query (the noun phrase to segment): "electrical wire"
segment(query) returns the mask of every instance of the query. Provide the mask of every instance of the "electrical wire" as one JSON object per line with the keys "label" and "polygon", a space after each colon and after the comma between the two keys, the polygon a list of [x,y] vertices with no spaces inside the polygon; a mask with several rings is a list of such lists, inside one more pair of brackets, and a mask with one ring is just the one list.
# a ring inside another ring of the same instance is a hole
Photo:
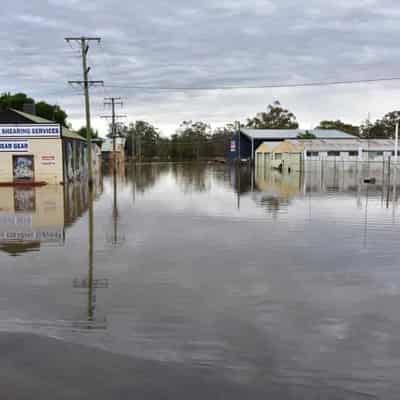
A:
{"label": "electrical wire", "polygon": [[356,84],[364,84],[395,81],[400,81],[400,77],[383,77],[381,78],[377,78],[353,80],[344,80],[311,82],[289,83],[277,83],[242,86],[216,86],[212,87],[204,86],[190,87],[180,86],[156,86],[134,85],[105,85],[111,88],[130,89],[158,91],[202,91],[237,90],[265,89],[284,88],[320,87],[325,86],[351,85]]}

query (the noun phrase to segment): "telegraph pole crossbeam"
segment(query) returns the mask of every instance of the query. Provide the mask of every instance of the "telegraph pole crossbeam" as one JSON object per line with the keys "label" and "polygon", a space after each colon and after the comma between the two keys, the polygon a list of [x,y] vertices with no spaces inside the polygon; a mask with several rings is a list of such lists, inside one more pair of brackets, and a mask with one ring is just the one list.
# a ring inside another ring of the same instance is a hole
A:
{"label": "telegraph pole crossbeam", "polygon": [[90,115],[89,87],[97,85],[104,85],[104,81],[91,81],[88,79],[89,73],[91,68],[87,66],[87,56],[89,49],[89,42],[95,42],[100,43],[101,39],[100,37],[80,36],[82,37],[66,37],[65,39],[68,44],[72,41],[80,43],[81,51],[83,74],[83,81],[69,81],[70,84],[77,84],[82,85],[84,89],[85,103],[86,125],[87,153],[88,151],[88,178],[89,188],[91,189],[93,184],[92,169],[92,152],[91,141],[92,137]]}

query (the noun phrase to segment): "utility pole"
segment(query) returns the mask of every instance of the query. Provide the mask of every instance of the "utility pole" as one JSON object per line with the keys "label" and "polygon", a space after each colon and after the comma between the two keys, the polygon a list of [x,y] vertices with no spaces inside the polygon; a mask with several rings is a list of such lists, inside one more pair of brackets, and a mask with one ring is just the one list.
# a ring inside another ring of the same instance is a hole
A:
{"label": "utility pole", "polygon": [[237,150],[237,159],[240,166],[241,160],[241,126],[240,121],[236,121],[237,137],[238,141],[237,146],[236,152]]}
{"label": "utility pole", "polygon": [[111,135],[113,142],[113,158],[112,156],[113,164],[113,178],[114,192],[113,190],[114,196],[114,208],[113,206],[114,212],[113,211],[114,218],[114,225],[116,228],[116,220],[118,212],[117,209],[117,186],[116,171],[117,165],[116,167],[117,162],[116,157],[116,143],[117,133],[116,118],[125,118],[127,115],[116,115],[115,108],[116,104],[122,106],[123,104],[120,97],[109,97],[104,99],[105,100],[104,105],[107,106],[111,106],[111,115],[102,116],[102,118],[111,118]]}
{"label": "utility pole", "polygon": [[83,86],[85,99],[86,128],[86,136],[88,156],[88,178],[89,188],[92,188],[93,183],[92,170],[92,150],[91,141],[92,137],[90,113],[89,86],[99,85],[103,86],[105,82],[101,81],[92,81],[88,79],[89,73],[91,68],[87,66],[87,56],[89,49],[89,42],[94,41],[100,44],[101,38],[97,37],[83,37],[66,37],[65,40],[69,43],[73,41],[80,43],[81,51],[83,74],[83,81],[69,81],[70,85],[77,84]]}
{"label": "utility pole", "polygon": [[115,165],[116,155],[116,136],[117,138],[116,119],[119,118],[124,118],[127,116],[125,115],[116,115],[115,108],[116,104],[122,106],[123,104],[120,97],[110,97],[103,100],[105,100],[104,105],[107,106],[111,106],[111,115],[109,116],[102,116],[102,118],[111,118],[111,133],[113,141],[113,159]]}

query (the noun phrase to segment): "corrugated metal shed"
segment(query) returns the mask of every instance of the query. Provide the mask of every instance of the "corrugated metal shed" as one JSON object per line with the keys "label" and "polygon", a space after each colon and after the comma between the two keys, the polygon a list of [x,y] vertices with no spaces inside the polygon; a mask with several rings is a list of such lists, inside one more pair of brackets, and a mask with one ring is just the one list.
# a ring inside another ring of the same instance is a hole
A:
{"label": "corrugated metal shed", "polygon": [[282,142],[272,150],[275,153],[302,153],[304,150],[304,146],[300,143],[299,143],[292,141],[287,140]]}
{"label": "corrugated metal shed", "polygon": [[271,153],[275,147],[282,143],[281,141],[277,142],[264,142],[256,149],[256,153]]}
{"label": "corrugated metal shed", "polygon": [[250,138],[257,139],[273,140],[286,139],[295,139],[301,134],[305,134],[307,131],[313,134],[319,139],[354,139],[354,136],[338,130],[331,130],[315,129],[311,130],[295,129],[259,129],[241,128],[242,133]]}
{"label": "corrugated metal shed", "polygon": [[390,151],[394,150],[394,140],[388,139],[350,139],[352,140],[346,139],[341,140],[339,139],[331,139],[327,140],[321,139],[299,139],[295,140],[285,141],[302,146],[305,150],[316,151],[356,151],[360,149],[372,151]]}

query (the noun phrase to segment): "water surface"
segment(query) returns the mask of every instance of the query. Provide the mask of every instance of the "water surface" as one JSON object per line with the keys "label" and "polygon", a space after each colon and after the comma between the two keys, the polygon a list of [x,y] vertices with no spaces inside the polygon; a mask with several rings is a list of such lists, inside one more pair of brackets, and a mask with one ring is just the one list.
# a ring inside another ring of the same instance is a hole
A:
{"label": "water surface", "polygon": [[396,399],[400,391],[400,332],[399,213],[397,201],[399,188],[393,187],[393,179],[377,172],[377,184],[364,184],[360,172],[332,169],[285,175],[271,171],[229,168],[225,166],[161,164],[131,167],[119,172],[116,184],[110,175],[96,183],[92,220],[88,211],[90,197],[83,184],[27,189],[0,188],[0,330],[8,332],[32,332],[121,354],[212,371],[232,383],[260,389],[279,398]]}

